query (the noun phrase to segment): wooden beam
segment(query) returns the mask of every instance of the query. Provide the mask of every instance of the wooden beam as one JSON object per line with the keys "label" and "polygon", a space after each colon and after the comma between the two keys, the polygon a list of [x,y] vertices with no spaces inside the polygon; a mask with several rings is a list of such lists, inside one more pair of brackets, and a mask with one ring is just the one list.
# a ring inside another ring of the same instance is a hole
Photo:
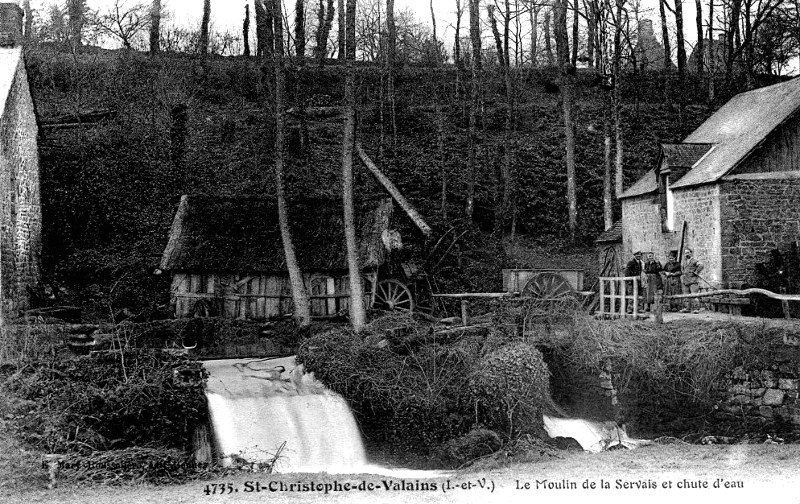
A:
{"label": "wooden beam", "polygon": [[733,289],[723,289],[693,294],[681,294],[668,296],[669,299],[680,299],[695,298],[713,296],[721,294],[734,294],[738,295],[761,294],[776,300],[795,301],[800,301],[800,294],[777,294],[767,290],[758,288],[750,288],[741,290]]}
{"label": "wooden beam", "polygon": [[381,172],[381,171],[368,156],[364,150],[360,142],[356,142],[355,146],[359,156],[366,166],[396,201],[426,237],[430,235],[432,231],[415,208],[411,205],[397,188],[386,175]]}

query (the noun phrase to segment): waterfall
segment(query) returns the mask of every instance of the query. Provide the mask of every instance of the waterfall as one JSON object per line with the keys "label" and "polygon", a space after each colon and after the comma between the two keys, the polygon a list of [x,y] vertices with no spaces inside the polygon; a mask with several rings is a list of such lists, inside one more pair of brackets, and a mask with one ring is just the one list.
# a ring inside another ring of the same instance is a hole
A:
{"label": "waterfall", "polygon": [[251,463],[275,461],[273,472],[305,472],[358,473],[367,469],[366,456],[358,426],[347,404],[342,397],[327,389],[309,373],[304,373],[302,367],[295,364],[294,356],[277,359],[217,360],[204,362],[209,375],[206,392],[217,449],[222,458],[223,465],[230,465],[233,457],[239,457]]}

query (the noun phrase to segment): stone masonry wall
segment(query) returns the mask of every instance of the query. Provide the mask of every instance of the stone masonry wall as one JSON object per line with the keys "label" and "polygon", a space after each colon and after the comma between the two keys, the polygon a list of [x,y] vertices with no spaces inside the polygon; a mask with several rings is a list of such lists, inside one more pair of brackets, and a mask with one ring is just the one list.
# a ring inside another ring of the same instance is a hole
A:
{"label": "stone masonry wall", "polygon": [[800,179],[796,178],[783,179],[751,180],[730,180],[723,183],[720,196],[722,215],[722,254],[723,266],[728,282],[754,284],[755,264],[767,261],[771,250],[783,247],[792,242],[800,239]]}
{"label": "stone masonry wall", "polygon": [[784,421],[800,427],[800,403],[798,399],[798,390],[800,383],[800,369],[790,362],[774,363],[767,368],[757,369],[745,369],[741,366],[736,368],[728,375],[727,385],[722,391],[726,397],[723,407],[724,411],[739,417],[760,418],[767,421]]}
{"label": "stone masonry wall", "polygon": [[719,224],[720,214],[719,185],[709,185],[674,191],[675,212],[673,232],[663,232],[657,199],[654,194],[625,199],[622,204],[623,222],[623,253],[626,263],[635,251],[654,252],[657,260],[663,264],[667,259],[669,251],[678,249],[680,245],[682,222],[687,221],[686,247],[693,249],[696,256],[705,267],[703,277],[712,285],[720,284],[722,277],[722,263],[720,253],[721,233]]}
{"label": "stone masonry wall", "polygon": [[0,186],[2,190],[0,201],[0,297],[3,320],[28,306],[29,299],[27,288],[35,286],[40,279],[41,229],[41,210],[39,186],[39,165],[37,136],[38,130],[23,60],[20,56],[11,88],[0,119]]}

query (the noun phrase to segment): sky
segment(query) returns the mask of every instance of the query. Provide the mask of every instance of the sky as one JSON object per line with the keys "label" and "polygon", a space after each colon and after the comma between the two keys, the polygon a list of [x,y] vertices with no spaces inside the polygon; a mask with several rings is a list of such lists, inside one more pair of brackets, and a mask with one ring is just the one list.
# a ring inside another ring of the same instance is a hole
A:
{"label": "sky", "polygon": [[[241,29],[245,0],[211,0],[212,12],[212,24],[214,29],[221,32],[227,31],[238,33]],[[162,0],[163,4],[172,18],[167,22],[186,27],[199,26],[202,15],[203,0]],[[437,34],[439,38],[446,41],[446,46],[451,46],[454,34],[455,12],[455,0],[433,0],[437,21]],[[688,56],[696,40],[695,13],[695,1],[683,0],[684,29]],[[395,10],[408,8],[415,12],[418,20],[430,26],[430,0],[395,0]],[[643,15],[652,19],[656,36],[660,39],[661,28],[657,0],[636,0],[641,2]],[[102,10],[113,4],[113,0],[87,0],[89,8]],[[64,0],[31,0],[32,8],[43,10],[52,3],[62,4]],[[674,52],[674,42],[675,28],[673,15],[667,14],[672,20],[668,23]],[[294,0],[283,0],[284,4],[289,10],[293,9]],[[466,13],[462,23],[462,30],[469,25]],[[138,0],[122,0],[132,5]],[[707,5],[705,5],[704,20],[707,16]],[[487,29],[483,36],[490,36]],[[318,0],[307,0],[308,4]],[[635,0],[627,0],[628,5]],[[482,17],[487,18],[484,10]],[[466,5],[466,0],[461,1]],[[708,0],[702,2],[707,4]]]}

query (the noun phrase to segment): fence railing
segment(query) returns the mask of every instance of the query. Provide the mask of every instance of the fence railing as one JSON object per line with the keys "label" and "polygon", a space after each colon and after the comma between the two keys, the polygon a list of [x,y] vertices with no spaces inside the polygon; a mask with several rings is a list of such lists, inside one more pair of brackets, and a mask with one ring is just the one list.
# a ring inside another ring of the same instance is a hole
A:
{"label": "fence railing", "polygon": [[598,278],[599,284],[599,305],[596,314],[602,318],[638,318],[639,314],[639,302],[640,294],[638,276],[632,276],[628,277],[602,277]]}

